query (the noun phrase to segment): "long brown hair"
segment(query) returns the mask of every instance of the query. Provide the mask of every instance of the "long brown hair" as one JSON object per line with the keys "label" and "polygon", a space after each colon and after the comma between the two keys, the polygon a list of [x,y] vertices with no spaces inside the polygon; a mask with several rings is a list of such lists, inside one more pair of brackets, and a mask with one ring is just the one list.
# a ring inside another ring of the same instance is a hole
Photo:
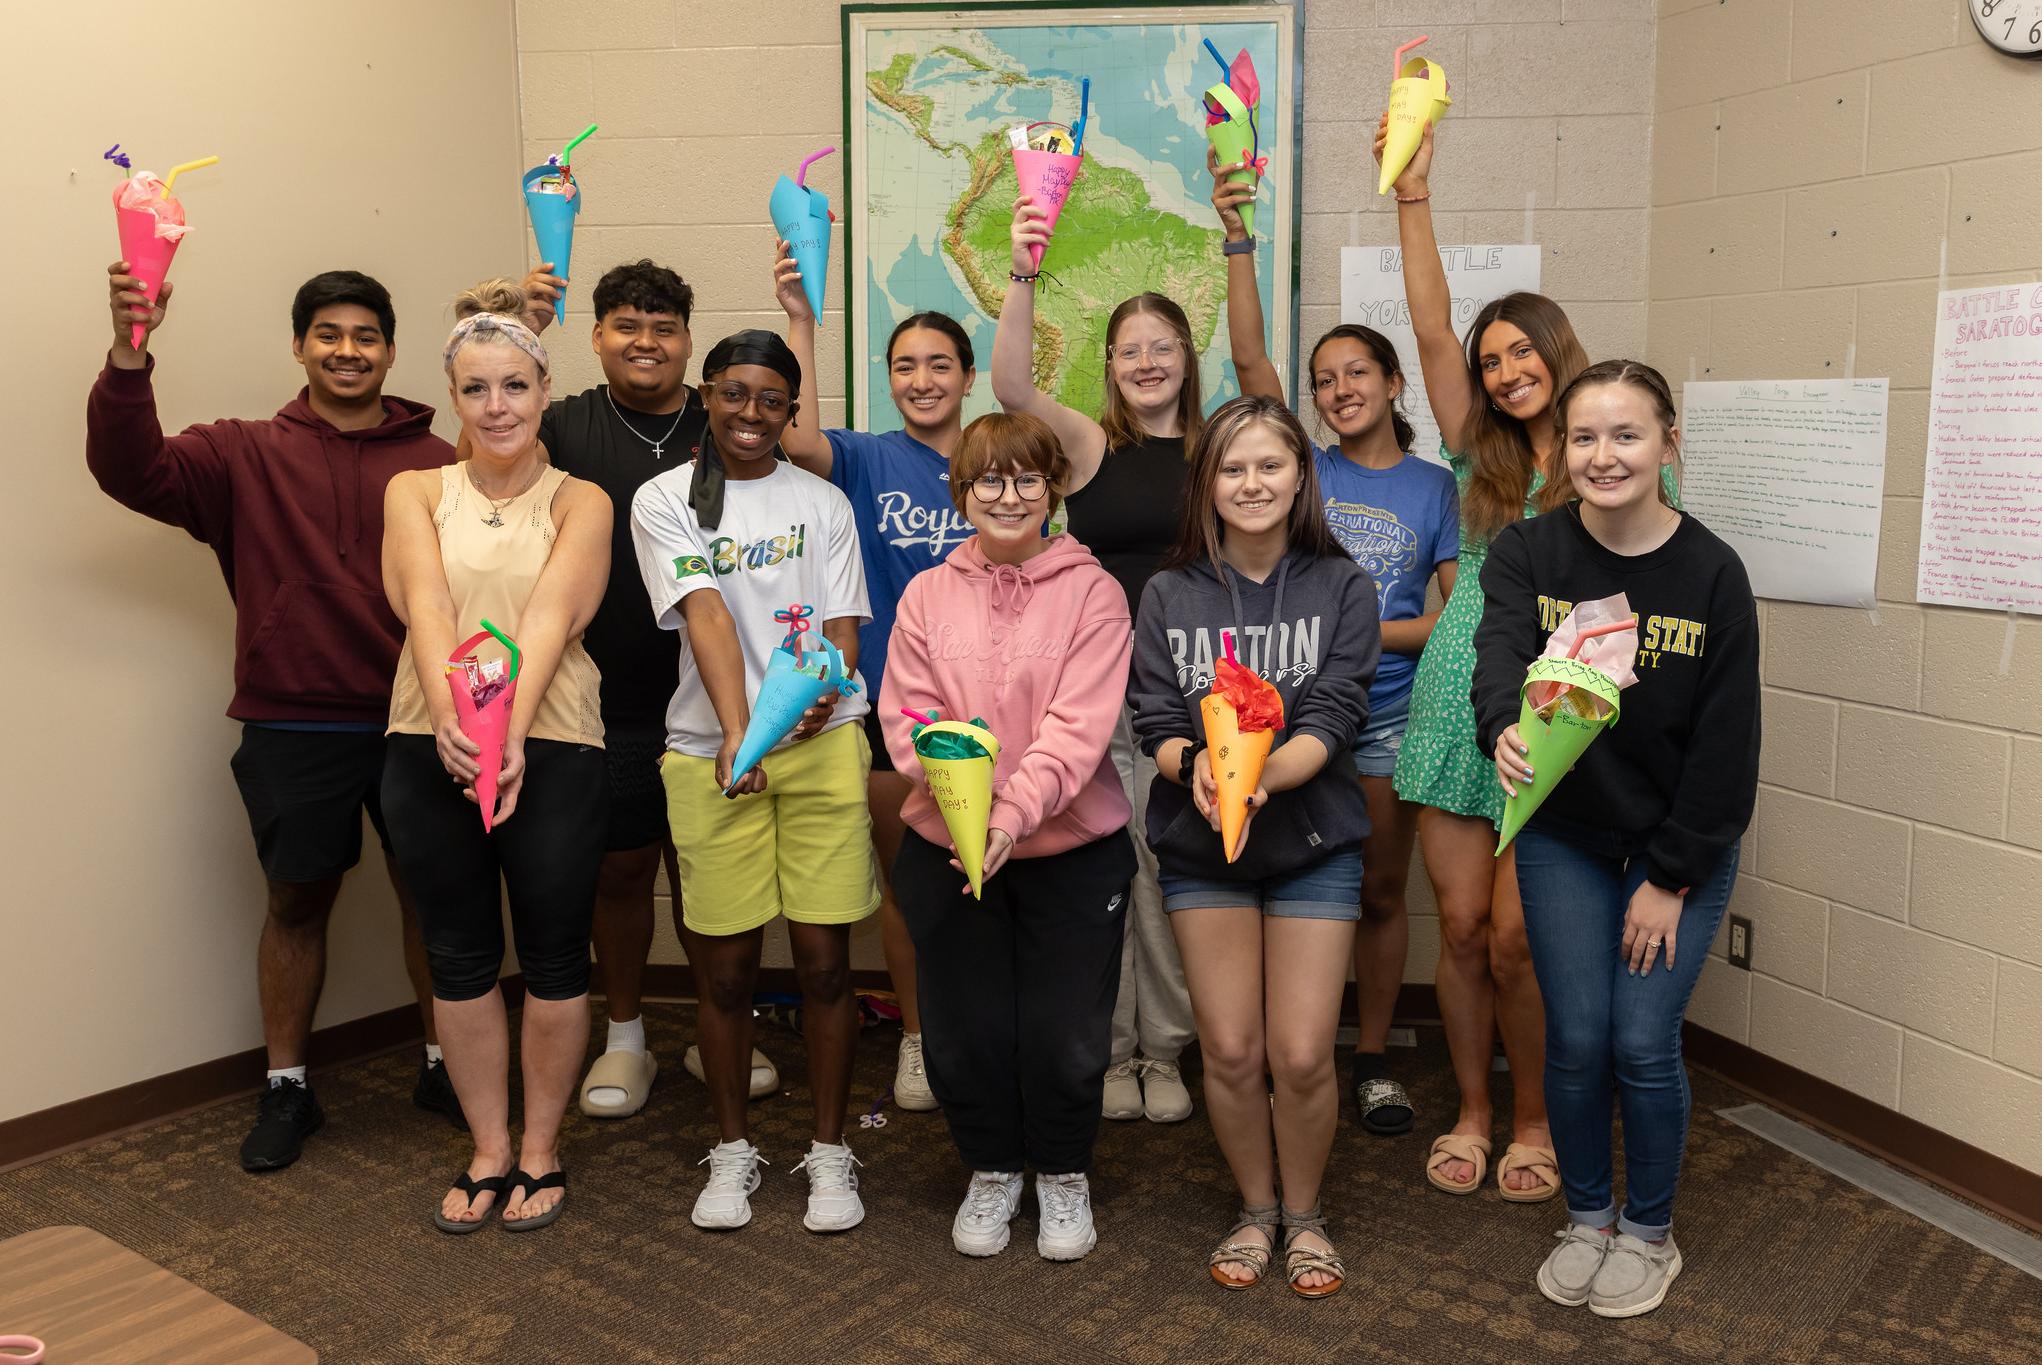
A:
{"label": "long brown hair", "polygon": [[1144,292],[1121,302],[1109,317],[1102,356],[1104,379],[1104,406],[1100,420],[1108,450],[1141,444],[1147,434],[1129,411],[1114,376],[1112,354],[1121,326],[1130,318],[1143,314],[1155,315],[1171,330],[1183,353],[1186,369],[1178,404],[1185,442],[1187,463],[1203,423],[1199,358],[1186,315],[1178,304],[1160,293]]}
{"label": "long brown hair", "polygon": [[[1587,390],[1604,385],[1623,385],[1636,389],[1645,395],[1662,427],[1662,435],[1674,453],[1674,471],[1678,479],[1679,455],[1675,434],[1678,420],[1669,384],[1658,370],[1642,362],[1622,359],[1595,363],[1582,370],[1560,393],[1552,408],[1557,441],[1554,468],[1537,497],[1536,508],[1541,513],[1562,507],[1577,496],[1566,473],[1565,439],[1570,402]],[[1664,478],[1655,483],[1661,504],[1672,506]]]}
{"label": "long brown hair", "polygon": [[[1563,309],[1551,299],[1534,293],[1514,292],[1492,301],[1479,312],[1467,334],[1465,343],[1471,391],[1469,410],[1463,424],[1462,453],[1473,465],[1461,498],[1463,526],[1474,538],[1486,542],[1505,526],[1522,518],[1537,457],[1525,424],[1493,407],[1482,377],[1481,338],[1492,322],[1508,322],[1523,332],[1548,369],[1556,399],[1546,419],[1557,406],[1557,398],[1590,363]],[[1564,465],[1544,471],[1549,485],[1558,477],[1564,482]]]}
{"label": "long brown hair", "polygon": [[1185,568],[1205,557],[1217,568],[1221,565],[1222,525],[1215,506],[1214,494],[1221,464],[1236,438],[1251,425],[1260,425],[1276,433],[1299,463],[1301,478],[1287,522],[1287,547],[1318,557],[1345,557],[1345,552],[1326,523],[1314,456],[1305,430],[1289,408],[1274,398],[1242,395],[1223,404],[1202,427],[1190,453],[1178,542],[1159,566],[1164,570]]}

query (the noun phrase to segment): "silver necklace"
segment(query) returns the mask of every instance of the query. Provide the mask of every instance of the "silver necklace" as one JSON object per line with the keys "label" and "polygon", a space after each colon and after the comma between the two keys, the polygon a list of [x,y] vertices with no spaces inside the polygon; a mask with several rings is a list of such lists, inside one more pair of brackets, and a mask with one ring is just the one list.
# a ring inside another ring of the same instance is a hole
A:
{"label": "silver necklace", "polygon": [[498,529],[506,525],[501,515],[504,508],[521,497],[533,487],[544,474],[546,466],[542,463],[523,487],[509,497],[499,500],[491,498],[474,479],[471,468],[468,472],[468,479],[472,487],[491,505],[490,516],[481,518],[482,524]]}
{"label": "silver necklace", "polygon": [[663,457],[665,442],[672,437],[686,411],[685,401],[666,432],[657,441],[642,434],[624,417],[609,388],[605,386],[604,390],[605,396],[624,428],[637,438],[651,446],[653,456],[657,460]]}

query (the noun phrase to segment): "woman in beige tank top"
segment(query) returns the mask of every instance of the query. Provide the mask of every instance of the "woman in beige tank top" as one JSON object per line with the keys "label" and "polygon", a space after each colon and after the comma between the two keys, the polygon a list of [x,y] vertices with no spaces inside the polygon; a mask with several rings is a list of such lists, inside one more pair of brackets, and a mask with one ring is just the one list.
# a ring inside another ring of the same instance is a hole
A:
{"label": "woman in beige tank top", "polygon": [[[419,905],[445,1062],[473,1134],[474,1157],[433,1214],[436,1226],[449,1233],[474,1232],[493,1211],[514,1231],[541,1227],[558,1217],[567,1191],[558,1153],[558,1130],[587,1044],[588,931],[607,818],[608,789],[596,670],[579,640],[607,584],[612,523],[611,502],[599,488],[551,467],[538,434],[549,391],[546,352],[517,316],[524,300],[515,285],[493,280],[460,297],[444,361],[470,459],[442,469],[402,474],[387,486],[383,575],[392,606],[408,632],[393,690],[383,801],[399,866]],[[446,677],[446,660],[485,618],[519,643],[522,653],[491,831],[485,833],[473,795],[479,747],[461,731]],[[522,1021],[523,1134],[514,1162],[509,1131],[507,1014],[497,981],[502,965],[501,899],[505,886],[527,995]]]}

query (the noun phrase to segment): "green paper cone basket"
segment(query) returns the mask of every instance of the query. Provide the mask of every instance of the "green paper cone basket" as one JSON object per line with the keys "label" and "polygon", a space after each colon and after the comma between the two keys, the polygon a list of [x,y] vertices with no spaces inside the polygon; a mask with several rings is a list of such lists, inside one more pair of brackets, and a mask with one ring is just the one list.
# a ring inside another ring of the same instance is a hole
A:
{"label": "green paper cone basket", "polygon": [[[1496,850],[1498,857],[1560,782],[1564,779],[1597,736],[1618,720],[1621,690],[1607,674],[1575,659],[1542,658],[1531,663],[1521,694],[1521,711],[1517,729],[1529,752],[1524,757],[1535,775],[1531,783],[1519,782],[1517,795],[1508,798]],[[1591,694],[1608,706],[1607,714],[1599,718],[1583,717],[1561,702],[1550,721],[1541,718],[1525,694],[1538,682],[1559,683]]]}

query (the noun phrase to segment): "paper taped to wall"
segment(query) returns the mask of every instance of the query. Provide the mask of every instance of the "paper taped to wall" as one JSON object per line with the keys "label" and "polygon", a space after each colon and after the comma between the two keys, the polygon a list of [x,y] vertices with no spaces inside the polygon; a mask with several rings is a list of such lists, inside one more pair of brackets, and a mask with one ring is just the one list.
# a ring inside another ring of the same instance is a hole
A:
{"label": "paper taped to wall", "polygon": [[2042,613],[2042,283],[1943,291],[1938,296],[1917,588],[1920,602]]}
{"label": "paper taped to wall", "polygon": [[1863,608],[1875,603],[1888,400],[1887,379],[1691,382],[1684,385],[1680,415],[1683,505],[1739,552],[1758,597]]}

